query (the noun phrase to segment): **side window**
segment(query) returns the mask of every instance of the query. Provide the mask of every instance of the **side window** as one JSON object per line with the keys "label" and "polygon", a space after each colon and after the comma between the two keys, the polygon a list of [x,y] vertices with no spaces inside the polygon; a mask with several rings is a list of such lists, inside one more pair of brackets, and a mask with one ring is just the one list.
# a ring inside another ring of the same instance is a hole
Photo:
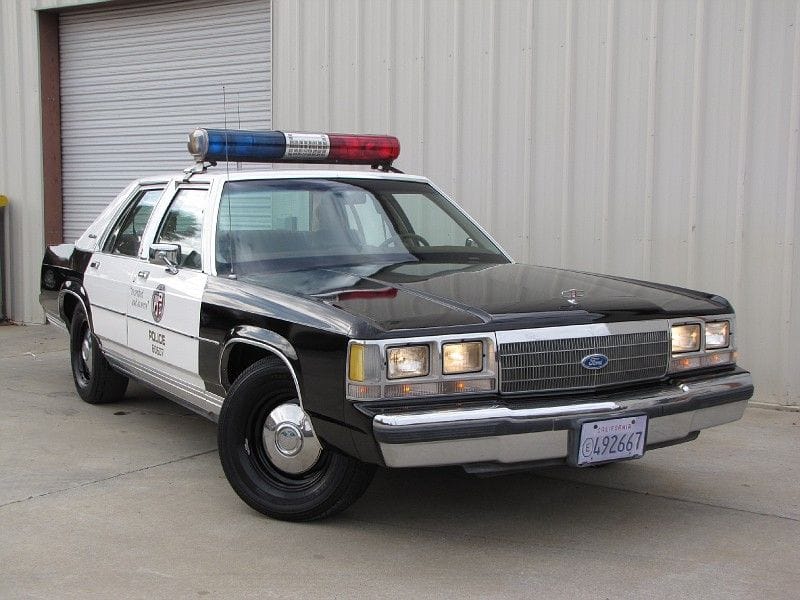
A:
{"label": "side window", "polygon": [[207,201],[208,191],[204,189],[182,189],[177,192],[162,222],[158,233],[154,242],[176,244],[180,245],[179,260],[179,265],[186,268],[201,269],[202,263],[201,246],[204,211]]}
{"label": "side window", "polygon": [[134,200],[129,208],[115,225],[103,248],[104,252],[134,257],[138,254],[141,238],[153,209],[162,193],[162,189],[142,190]]}

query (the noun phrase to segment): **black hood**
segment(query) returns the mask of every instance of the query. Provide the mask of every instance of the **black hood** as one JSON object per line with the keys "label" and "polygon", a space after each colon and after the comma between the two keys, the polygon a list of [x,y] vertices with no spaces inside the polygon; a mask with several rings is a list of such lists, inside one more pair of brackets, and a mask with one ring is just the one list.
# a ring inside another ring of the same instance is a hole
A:
{"label": "black hood", "polygon": [[[268,279],[270,287],[317,298],[354,316],[364,318],[382,331],[389,331],[471,325],[483,328],[503,329],[668,318],[733,312],[726,300],[720,297],[680,288],[621,278],[553,268],[516,264],[448,264],[408,263],[386,267],[365,265],[350,268],[320,269],[271,274],[247,279]],[[570,290],[578,290],[576,303],[569,302]]]}

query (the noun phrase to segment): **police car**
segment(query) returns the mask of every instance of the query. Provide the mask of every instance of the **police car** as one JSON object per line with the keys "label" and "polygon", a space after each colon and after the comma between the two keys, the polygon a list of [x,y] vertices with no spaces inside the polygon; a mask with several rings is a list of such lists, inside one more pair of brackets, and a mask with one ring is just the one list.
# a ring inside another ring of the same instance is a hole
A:
{"label": "police car", "polygon": [[[736,365],[735,321],[732,307],[723,297],[649,282],[517,263],[481,228],[428,179],[399,173],[392,165],[400,150],[395,137],[197,129],[188,138],[196,165],[174,176],[145,178],[129,184],[76,242],[47,248],[41,271],[42,304],[49,318],[69,329],[72,373],[79,396],[91,404],[121,399],[131,377],[218,423],[218,448],[223,469],[233,489],[252,508],[279,519],[308,521],[344,510],[366,490],[376,467],[431,467],[456,464],[477,475],[555,464],[583,467],[638,458],[651,449],[693,440],[703,429],[740,419],[753,390],[750,374]],[[236,171],[208,166],[225,161],[369,165],[373,169]]]}

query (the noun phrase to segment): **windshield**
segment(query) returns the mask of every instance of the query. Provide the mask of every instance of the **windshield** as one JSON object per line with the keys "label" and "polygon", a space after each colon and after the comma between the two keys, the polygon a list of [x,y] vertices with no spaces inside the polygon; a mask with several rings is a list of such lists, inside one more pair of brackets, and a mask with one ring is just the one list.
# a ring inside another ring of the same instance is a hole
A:
{"label": "windshield", "polygon": [[351,265],[388,265],[412,262],[464,264],[509,262],[500,250],[460,211],[427,183],[373,179],[269,179],[226,182],[218,214],[216,244],[217,272],[241,274]]}

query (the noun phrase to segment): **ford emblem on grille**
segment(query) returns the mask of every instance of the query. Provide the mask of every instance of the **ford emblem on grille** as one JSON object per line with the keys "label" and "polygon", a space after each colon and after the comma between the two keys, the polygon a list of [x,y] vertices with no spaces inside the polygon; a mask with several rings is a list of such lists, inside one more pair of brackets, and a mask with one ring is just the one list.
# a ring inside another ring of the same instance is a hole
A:
{"label": "ford emblem on grille", "polygon": [[609,360],[607,356],[598,353],[585,356],[581,361],[581,365],[585,368],[591,370],[599,370],[603,368],[608,364]]}

